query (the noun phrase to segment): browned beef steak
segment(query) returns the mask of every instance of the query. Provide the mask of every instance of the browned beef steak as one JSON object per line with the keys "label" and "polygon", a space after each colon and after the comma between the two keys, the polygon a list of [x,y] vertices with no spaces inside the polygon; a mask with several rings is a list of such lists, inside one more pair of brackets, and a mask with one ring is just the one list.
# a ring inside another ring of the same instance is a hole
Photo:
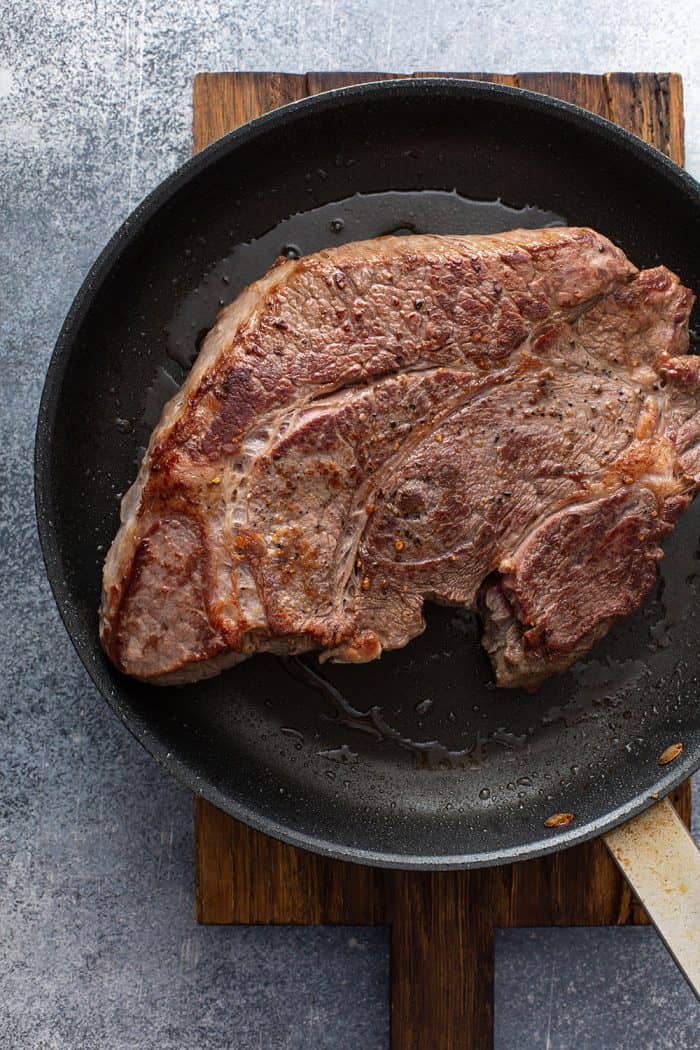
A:
{"label": "browned beef steak", "polygon": [[479,609],[485,621],[484,641],[501,686],[534,685],[569,665],[642,600],[654,582],[661,541],[700,483],[700,357],[685,356],[691,293],[664,267],[641,272],[607,239],[587,229],[548,229],[479,237],[414,236],[357,243],[277,265],[221,313],[186,383],[164,411],[136,481],[122,502],[122,525],[105,564],[100,636],[109,656],[123,672],[158,683],[204,678],[256,651],[291,653],[314,649],[334,660],[365,661],[406,643],[423,629],[422,609],[425,599]]}

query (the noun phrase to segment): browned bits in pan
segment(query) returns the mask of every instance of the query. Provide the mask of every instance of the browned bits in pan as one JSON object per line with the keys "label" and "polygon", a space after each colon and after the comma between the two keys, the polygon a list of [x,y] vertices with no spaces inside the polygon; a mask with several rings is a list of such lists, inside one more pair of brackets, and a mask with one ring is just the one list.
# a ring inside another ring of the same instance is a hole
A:
{"label": "browned bits in pan", "polygon": [[574,813],[556,813],[545,819],[544,823],[545,827],[554,828],[564,827],[573,821],[574,817]]}
{"label": "browned bits in pan", "polygon": [[660,765],[666,765],[678,758],[683,750],[683,745],[680,741],[672,744],[663,751],[658,760]]}

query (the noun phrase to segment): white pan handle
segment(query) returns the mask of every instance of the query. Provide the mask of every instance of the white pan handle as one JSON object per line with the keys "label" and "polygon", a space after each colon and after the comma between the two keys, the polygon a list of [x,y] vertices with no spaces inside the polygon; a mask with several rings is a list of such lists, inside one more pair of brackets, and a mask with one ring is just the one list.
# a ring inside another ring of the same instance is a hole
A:
{"label": "white pan handle", "polygon": [[696,995],[700,1000],[700,852],[669,800],[664,800],[604,835],[604,841]]}

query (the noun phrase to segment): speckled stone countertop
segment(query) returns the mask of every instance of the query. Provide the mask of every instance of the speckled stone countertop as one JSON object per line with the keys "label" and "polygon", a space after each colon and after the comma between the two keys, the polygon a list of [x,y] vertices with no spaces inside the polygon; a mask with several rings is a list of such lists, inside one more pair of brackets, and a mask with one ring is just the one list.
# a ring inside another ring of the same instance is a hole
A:
{"label": "speckled stone countertop", "polygon": [[[685,76],[688,167],[700,175],[700,28],[696,0],[605,3],[601,0],[457,3],[446,0],[265,0],[190,0],[165,4],[103,0],[6,0],[0,21],[0,347],[3,383],[0,452],[0,612],[2,703],[0,743],[0,1048],[144,1048],[380,1049],[388,1047],[388,941],[383,929],[199,928],[193,920],[192,798],[135,744],[95,693],[62,628],[44,577],[34,526],[31,459],[37,406],[48,357],[70,302],[98,250],[141,197],[190,154],[191,81],[196,70],[305,69],[674,70]],[[700,1048],[700,1009],[651,929],[503,931],[497,947],[496,1047],[601,1050]]]}

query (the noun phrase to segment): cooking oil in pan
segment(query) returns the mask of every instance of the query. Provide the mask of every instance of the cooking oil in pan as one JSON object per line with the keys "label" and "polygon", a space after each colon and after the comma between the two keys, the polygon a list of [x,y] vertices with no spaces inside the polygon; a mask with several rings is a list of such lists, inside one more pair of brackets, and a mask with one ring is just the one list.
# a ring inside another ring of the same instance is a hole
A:
{"label": "cooking oil in pan", "polygon": [[230,253],[213,267],[182,301],[168,326],[168,354],[181,369],[188,370],[196,358],[204,336],[213,323],[221,307],[230,302],[249,284],[259,278],[281,256],[293,259],[336,245],[385,235],[494,233],[516,228],[537,228],[566,225],[565,218],[555,213],[535,206],[513,207],[498,199],[490,201],[473,200],[443,189],[360,194],[285,218],[261,236],[249,242],[236,245]]}
{"label": "cooking oil in pan", "polygon": [[[475,738],[467,747],[453,749],[437,740],[417,740],[406,735],[390,724],[381,707],[375,704],[365,711],[355,707],[330,680],[315,670],[303,659],[292,657],[283,661],[290,673],[304,681],[329,701],[334,711],[332,719],[336,724],[368,735],[378,741],[385,741],[412,754],[419,765],[430,769],[445,768],[478,768],[484,756],[484,749],[491,741],[506,748],[519,749],[524,747],[527,739],[525,734],[520,735],[499,727],[488,734],[477,731]],[[342,745],[336,750],[319,752],[320,757],[340,755],[348,745]],[[349,761],[349,758],[339,757],[337,761]],[[357,756],[347,750],[356,762]]]}

